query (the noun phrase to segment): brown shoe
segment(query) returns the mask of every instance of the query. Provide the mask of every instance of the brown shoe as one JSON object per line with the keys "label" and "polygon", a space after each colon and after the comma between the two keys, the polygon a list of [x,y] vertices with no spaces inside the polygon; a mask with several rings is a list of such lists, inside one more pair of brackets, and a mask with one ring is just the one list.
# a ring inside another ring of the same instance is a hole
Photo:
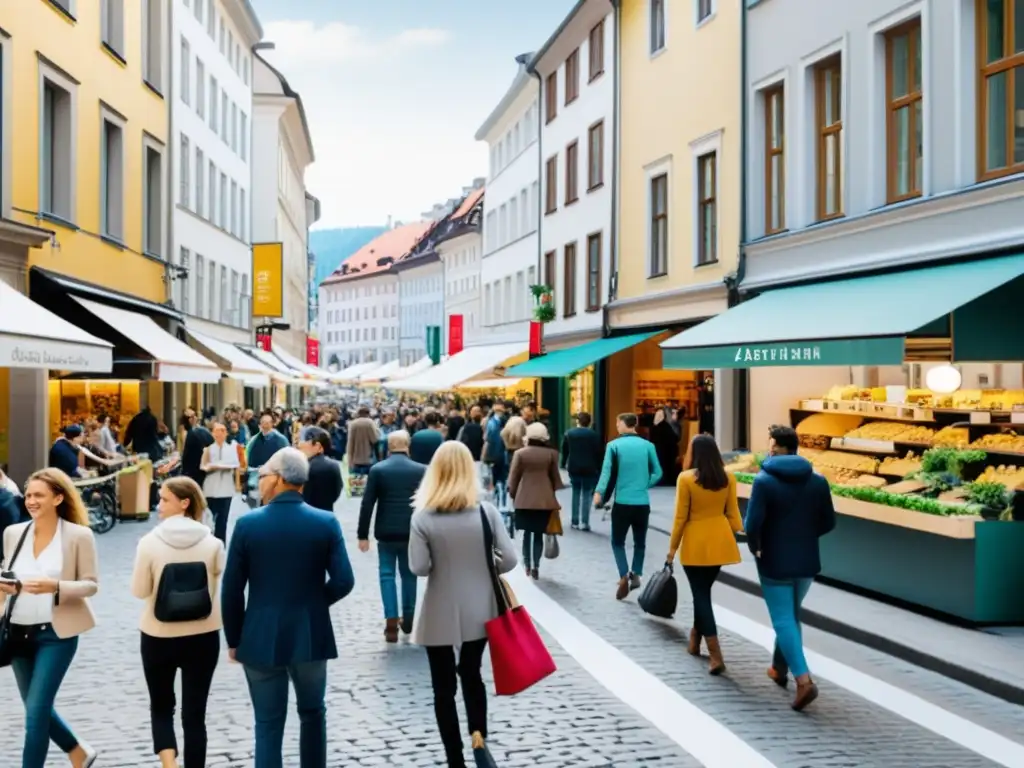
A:
{"label": "brown shoe", "polygon": [[791,705],[792,709],[798,712],[802,711],[818,697],[819,691],[809,674],[797,678],[797,688],[795,697]]}
{"label": "brown shoe", "polygon": [[539,578],[539,569],[537,568],[532,568],[530,572],[530,575],[533,580],[538,580]]}
{"label": "brown shoe", "polygon": [[716,676],[720,675],[726,671],[726,667],[717,636],[709,636],[704,638],[707,646],[709,657],[709,674]]}
{"label": "brown shoe", "polygon": [[387,643],[397,643],[399,635],[399,620],[390,618],[386,620],[386,626],[384,632],[385,638]]}
{"label": "brown shoe", "polygon": [[695,628],[691,628],[689,636],[688,653],[693,656],[698,657],[701,655],[701,649],[702,637]]}
{"label": "brown shoe", "polygon": [[619,580],[616,592],[616,599],[621,601],[628,596],[630,589],[628,575]]}
{"label": "brown shoe", "polygon": [[789,678],[787,674],[780,671],[774,667],[769,667],[767,671],[767,676],[778,686],[784,689],[788,687]]}

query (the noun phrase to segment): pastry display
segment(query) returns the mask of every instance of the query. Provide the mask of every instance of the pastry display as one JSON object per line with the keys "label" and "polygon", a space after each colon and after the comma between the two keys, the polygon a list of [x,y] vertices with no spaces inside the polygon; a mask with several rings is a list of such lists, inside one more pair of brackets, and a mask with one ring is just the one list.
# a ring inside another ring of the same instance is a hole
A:
{"label": "pastry display", "polygon": [[829,450],[822,452],[811,460],[815,467],[828,467],[834,469],[844,469],[859,473],[874,474],[879,467],[879,460],[873,456]]}
{"label": "pastry display", "polygon": [[970,442],[969,431],[967,427],[944,427],[935,434],[932,440],[932,445],[937,446],[962,448],[966,448]]}
{"label": "pastry display", "polygon": [[912,452],[908,452],[905,457],[887,457],[881,463],[878,470],[879,474],[898,477],[904,477],[921,469],[921,458]]}
{"label": "pastry display", "polygon": [[861,416],[854,414],[828,413],[815,413],[801,420],[794,428],[799,435],[811,435],[835,437],[840,437],[861,424],[863,420]]}
{"label": "pastry display", "polygon": [[976,448],[990,451],[1020,453],[1024,454],[1024,437],[1012,431],[1008,431],[1002,433],[988,434],[981,437],[970,444],[970,448]]}
{"label": "pastry display", "polygon": [[844,436],[848,438],[911,443],[917,443],[926,445],[931,443],[936,434],[934,429],[909,423],[878,421],[865,424],[851,431]]}
{"label": "pastry display", "polygon": [[1004,465],[998,466],[988,466],[981,475],[977,478],[977,482],[1001,483],[1009,490],[1024,489],[1024,469],[1012,465],[1008,466]]}
{"label": "pastry display", "polygon": [[799,446],[815,449],[824,450],[830,449],[832,437],[825,435],[799,434]]}

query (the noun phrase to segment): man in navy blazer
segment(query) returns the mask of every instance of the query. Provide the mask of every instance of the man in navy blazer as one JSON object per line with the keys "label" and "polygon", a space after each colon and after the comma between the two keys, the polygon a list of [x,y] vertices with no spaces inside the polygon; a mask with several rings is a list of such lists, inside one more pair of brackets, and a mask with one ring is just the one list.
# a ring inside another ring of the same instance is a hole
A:
{"label": "man in navy blazer", "polygon": [[302,487],[308,478],[308,461],[300,451],[290,447],[279,450],[259,470],[259,492],[267,505],[237,519],[222,584],[222,611],[225,636],[231,659],[244,665],[255,716],[255,768],[283,768],[282,747],[287,711],[289,678],[295,690],[300,724],[300,768],[326,768],[326,716],[325,703],[327,660],[338,657],[329,608],[353,591],[354,577],[339,523],[333,514],[313,508],[302,499]]}

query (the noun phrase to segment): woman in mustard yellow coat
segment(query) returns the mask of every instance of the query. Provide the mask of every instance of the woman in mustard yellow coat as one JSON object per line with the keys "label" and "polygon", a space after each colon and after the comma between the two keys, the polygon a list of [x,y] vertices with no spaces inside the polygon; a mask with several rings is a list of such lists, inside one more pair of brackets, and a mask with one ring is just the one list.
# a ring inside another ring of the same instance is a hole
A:
{"label": "woman in mustard yellow coat", "polygon": [[711,592],[722,566],[742,562],[734,534],[742,530],[742,521],[739,512],[735,477],[726,472],[723,460],[714,438],[708,435],[697,435],[691,443],[686,469],[677,480],[675,516],[667,562],[671,563],[677,551],[692,592],[694,625],[690,632],[688,653],[699,657],[702,639],[706,642],[710,660],[709,673],[718,676],[726,670],[717,635]]}

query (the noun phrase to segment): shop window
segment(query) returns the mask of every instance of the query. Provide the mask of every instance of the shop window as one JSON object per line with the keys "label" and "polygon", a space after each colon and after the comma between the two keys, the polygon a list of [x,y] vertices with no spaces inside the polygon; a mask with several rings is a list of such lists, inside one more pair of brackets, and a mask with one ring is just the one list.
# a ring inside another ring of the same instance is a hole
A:
{"label": "shop window", "polygon": [[650,178],[650,191],[649,195],[650,213],[649,277],[655,277],[667,274],[668,268],[668,243],[669,229],[668,206],[668,173],[662,173]]}
{"label": "shop window", "polygon": [[545,170],[545,214],[550,214],[557,211],[557,179],[558,173],[557,160],[557,155],[547,158]]}
{"label": "shop window", "polygon": [[144,186],[143,235],[143,250],[148,254],[158,256],[163,255],[163,157],[161,149],[154,144],[144,139],[145,171]]}
{"label": "shop window", "polygon": [[545,83],[545,115],[546,123],[550,123],[557,115],[557,71],[547,76]]}
{"label": "shop window", "polygon": [[565,104],[568,105],[577,99],[579,95],[579,50],[577,47],[569,56],[566,60],[564,68],[565,86]]}
{"label": "shop window", "polygon": [[921,37],[921,24],[919,18],[885,33],[886,69],[887,201],[891,203],[921,196],[923,183],[923,119]]}
{"label": "shop window", "polygon": [[717,153],[712,152],[701,156],[697,160],[698,188],[698,241],[697,262],[699,266],[717,262]]}
{"label": "shop window", "polygon": [[565,244],[563,255],[563,316],[567,318],[576,315],[576,276],[577,272],[576,253],[576,243]]}
{"label": "shop window", "polygon": [[765,235],[779,232],[785,229],[785,165],[784,132],[785,125],[784,112],[784,88],[781,84],[765,91],[763,95],[765,125],[764,129],[765,143]]}
{"label": "shop window", "polygon": [[190,142],[187,136],[180,134],[179,171],[179,204],[186,208],[191,208],[190,196],[191,184],[190,174],[191,154]]}
{"label": "shop window", "polygon": [[816,205],[817,220],[821,221],[843,217],[842,182],[842,167],[843,159],[842,144],[843,132],[842,109],[842,72],[841,55],[836,54],[815,67],[816,173],[817,198]]}
{"label": "shop window", "polygon": [[588,131],[588,192],[603,186],[604,146],[604,126],[602,120],[590,127]]}
{"label": "shop window", "polygon": [[125,201],[124,188],[124,128],[121,122],[105,113],[102,119],[101,154],[101,187],[100,194],[102,235],[120,241],[124,239],[124,205]]}
{"label": "shop window", "polygon": [[665,0],[649,0],[649,34],[650,52],[652,55],[659,52],[665,48],[666,44],[666,17]]}
{"label": "shop window", "polygon": [[162,9],[162,0],[143,0],[144,27],[143,46],[143,77],[145,82],[158,92],[163,92],[163,43],[164,39]]}
{"label": "shop window", "polygon": [[103,44],[123,59],[125,50],[124,43],[124,0],[102,0],[101,7],[101,34]]}
{"label": "shop window", "polygon": [[978,104],[980,134],[979,139],[979,179],[984,180],[1008,175],[1024,171],[1024,122],[1018,117],[1024,109],[1024,0],[978,0],[977,6],[979,83]]}
{"label": "shop window", "polygon": [[604,19],[596,24],[590,31],[588,48],[589,58],[589,80],[592,81],[604,73],[605,52],[604,47],[605,34]]}
{"label": "shop window", "polygon": [[602,240],[602,233],[595,233],[588,236],[587,245],[587,278],[586,311],[591,312],[600,310],[601,306]]}
{"label": "shop window", "polygon": [[565,205],[578,201],[578,141],[574,141],[567,146],[565,156]]}
{"label": "shop window", "polygon": [[40,149],[40,210],[67,221],[74,221],[72,190],[74,185],[73,134],[73,98],[70,83],[66,89],[47,76],[42,81],[42,139]]}

